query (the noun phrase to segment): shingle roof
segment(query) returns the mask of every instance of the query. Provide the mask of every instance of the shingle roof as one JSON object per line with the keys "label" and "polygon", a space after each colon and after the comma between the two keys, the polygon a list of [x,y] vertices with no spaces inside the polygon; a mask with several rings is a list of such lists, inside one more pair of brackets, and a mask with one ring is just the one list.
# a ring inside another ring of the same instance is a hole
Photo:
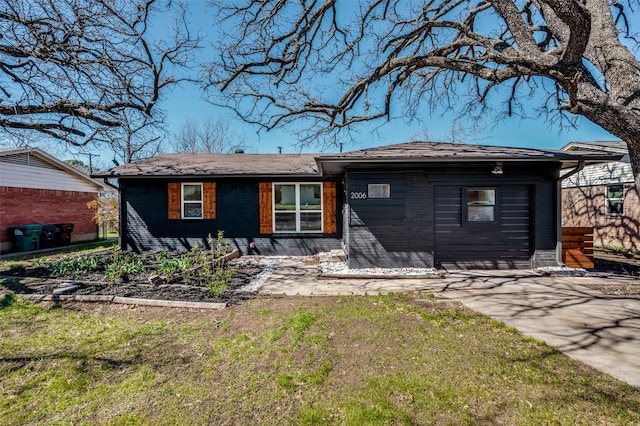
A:
{"label": "shingle roof", "polygon": [[617,160],[617,157],[601,152],[573,152],[527,148],[514,148],[497,146],[424,142],[410,142],[341,153],[327,154],[168,154],[120,166],[94,174],[94,177],[122,177],[217,176],[312,176],[316,177],[321,174],[334,175],[355,164],[370,163],[410,163],[433,162],[487,161],[542,161],[561,162],[563,166],[572,166],[583,160],[587,162],[599,162]]}
{"label": "shingle roof", "polygon": [[383,158],[402,159],[410,158],[431,159],[455,159],[459,158],[470,159],[487,158],[485,157],[511,159],[532,159],[547,158],[551,159],[567,154],[563,151],[529,148],[519,148],[499,146],[460,144],[432,142],[408,142],[336,154],[322,155],[318,158],[325,159],[348,159],[355,158],[368,159]]}
{"label": "shingle roof", "polygon": [[168,154],[123,165],[94,174],[95,177],[125,177],[129,176],[150,177],[175,176],[235,176],[240,175],[263,176],[285,176],[289,175],[302,176],[318,176],[318,168],[314,159],[314,155],[308,154],[243,154]]}
{"label": "shingle roof", "polygon": [[334,174],[341,173],[345,168],[364,163],[412,163],[445,162],[449,163],[456,162],[485,161],[490,162],[531,161],[560,162],[562,167],[573,167],[581,161],[588,163],[594,163],[618,160],[620,156],[599,152],[569,152],[565,151],[530,148],[520,148],[484,145],[459,144],[430,142],[410,142],[342,153],[318,156],[316,159],[320,165],[323,174]]}

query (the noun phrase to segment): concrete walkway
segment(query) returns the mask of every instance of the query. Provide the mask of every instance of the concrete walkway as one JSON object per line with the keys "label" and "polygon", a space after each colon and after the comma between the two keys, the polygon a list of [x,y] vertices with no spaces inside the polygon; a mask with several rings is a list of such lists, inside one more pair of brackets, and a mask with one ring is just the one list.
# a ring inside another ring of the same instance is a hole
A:
{"label": "concrete walkway", "polygon": [[439,296],[460,302],[471,309],[514,327],[523,334],[533,337],[559,349],[569,356],[581,361],[630,384],[640,388],[640,298],[627,296],[608,296],[590,289],[580,284],[605,280],[628,281],[634,278],[619,276],[596,277],[592,276],[545,277],[530,271],[463,271],[449,274],[444,278],[427,279],[423,278],[352,278],[328,279],[318,278],[318,265],[307,265],[296,259],[287,259],[276,268],[260,289],[260,294],[299,295],[370,295],[396,292],[431,291]]}

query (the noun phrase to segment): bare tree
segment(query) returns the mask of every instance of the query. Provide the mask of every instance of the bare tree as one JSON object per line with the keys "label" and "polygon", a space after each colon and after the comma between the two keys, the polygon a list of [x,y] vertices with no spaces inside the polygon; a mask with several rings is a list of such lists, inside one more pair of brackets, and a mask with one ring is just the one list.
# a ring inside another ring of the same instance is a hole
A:
{"label": "bare tree", "polygon": [[[269,129],[300,119],[308,120],[309,137],[328,134],[362,121],[397,116],[415,117],[425,113],[424,105],[449,107],[460,100],[466,100],[466,115],[487,113],[490,98],[508,115],[549,114],[547,118],[564,120],[580,114],[625,141],[629,147],[636,183],[640,188],[640,76],[637,1],[607,0],[490,0],[475,2],[456,0],[368,0],[359,5],[339,0],[264,1],[246,0],[242,3],[223,4],[218,11],[226,27],[234,30],[220,39],[225,40],[219,59],[210,68],[210,84],[218,86],[229,97],[225,102],[245,119]],[[536,106],[535,99],[547,99]]]}
{"label": "bare tree", "polygon": [[[32,0],[28,1],[0,0],[0,74],[4,77],[0,91],[0,126],[6,132],[33,132],[77,146],[83,146],[102,137],[111,129],[122,126],[130,112],[151,116],[162,94],[183,78],[177,72],[189,63],[192,50],[198,47],[200,39],[189,32],[186,17],[186,8],[167,1],[162,5],[156,0],[129,1],[125,0]],[[151,34],[150,23],[155,13],[175,17],[172,36],[165,40],[155,40]]]}
{"label": "bare tree", "polygon": [[187,153],[229,153],[244,147],[246,143],[246,139],[244,134],[238,132],[232,128],[229,121],[222,118],[210,117],[202,122],[198,122],[190,118],[185,121],[174,137],[172,145],[176,152]]}
{"label": "bare tree", "polygon": [[121,122],[120,126],[109,129],[97,137],[94,142],[107,145],[114,154],[114,159],[129,163],[136,160],[147,158],[157,155],[163,152],[163,144],[165,140],[166,128],[163,114],[157,112],[152,116],[140,112],[135,110],[125,110],[120,115]]}

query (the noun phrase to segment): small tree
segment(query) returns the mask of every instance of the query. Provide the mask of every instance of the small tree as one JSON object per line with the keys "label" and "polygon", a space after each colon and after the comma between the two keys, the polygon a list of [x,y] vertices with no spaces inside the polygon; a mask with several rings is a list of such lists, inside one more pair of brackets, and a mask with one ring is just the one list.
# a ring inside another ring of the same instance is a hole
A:
{"label": "small tree", "polygon": [[100,195],[98,199],[88,202],[87,205],[88,209],[96,210],[93,219],[95,223],[102,226],[104,230],[112,230],[119,231],[118,214],[119,210],[118,201],[116,194],[112,192],[105,192]]}

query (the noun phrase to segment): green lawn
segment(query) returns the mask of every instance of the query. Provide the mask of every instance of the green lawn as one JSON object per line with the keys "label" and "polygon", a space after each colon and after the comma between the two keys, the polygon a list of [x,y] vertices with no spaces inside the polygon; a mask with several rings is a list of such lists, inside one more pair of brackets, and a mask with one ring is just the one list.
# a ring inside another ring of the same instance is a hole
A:
{"label": "green lawn", "polygon": [[259,298],[219,311],[208,311],[92,304],[50,308],[7,297],[0,307],[0,424],[274,424],[525,424],[640,424],[640,391],[569,358],[550,347],[523,336],[501,324],[425,294],[371,297]]}

